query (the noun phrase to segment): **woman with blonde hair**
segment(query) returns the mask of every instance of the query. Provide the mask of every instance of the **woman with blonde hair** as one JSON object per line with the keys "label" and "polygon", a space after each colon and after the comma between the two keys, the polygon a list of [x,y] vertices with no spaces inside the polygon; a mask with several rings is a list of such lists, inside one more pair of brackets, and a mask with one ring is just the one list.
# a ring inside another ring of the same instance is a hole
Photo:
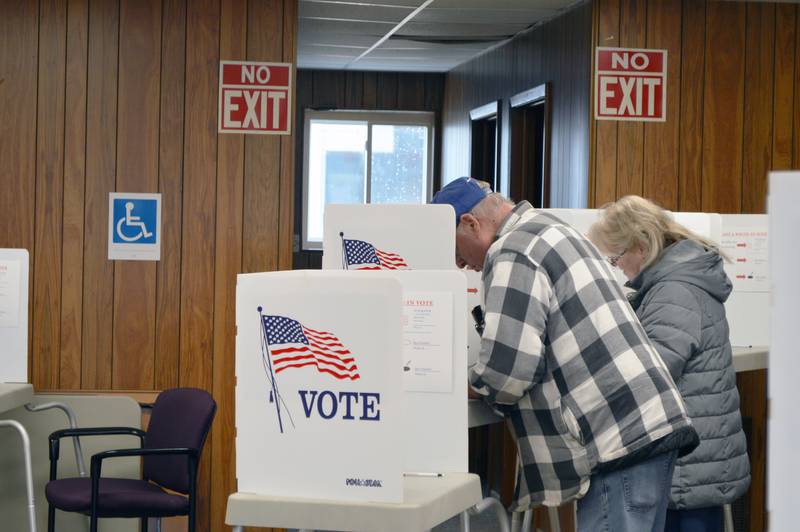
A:
{"label": "woman with blonde hair", "polygon": [[628,196],[603,207],[599,220],[590,228],[589,237],[614,266],[621,268],[629,281],[626,285],[635,290],[629,299],[646,332],[658,351],[681,393],[700,439],[700,445],[691,453],[676,460],[665,530],[671,532],[719,532],[723,530],[723,505],[730,503],[746,492],[750,481],[749,463],[739,408],[739,400],[724,304],[733,288],[723,269],[723,257],[715,243],[694,233],[674,220],[669,213],[646,199],[636,196]]}

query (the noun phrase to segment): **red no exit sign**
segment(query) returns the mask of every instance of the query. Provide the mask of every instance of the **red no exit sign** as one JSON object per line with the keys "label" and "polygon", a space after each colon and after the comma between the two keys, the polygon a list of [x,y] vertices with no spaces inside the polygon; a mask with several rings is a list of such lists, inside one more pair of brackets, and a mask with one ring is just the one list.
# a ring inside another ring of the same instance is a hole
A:
{"label": "red no exit sign", "polygon": [[595,120],[657,121],[666,121],[667,50],[597,47],[596,51],[595,90]]}
{"label": "red no exit sign", "polygon": [[219,133],[291,134],[291,123],[289,113],[291,106],[291,81],[292,63],[278,63],[221,61],[220,68],[219,109]]}

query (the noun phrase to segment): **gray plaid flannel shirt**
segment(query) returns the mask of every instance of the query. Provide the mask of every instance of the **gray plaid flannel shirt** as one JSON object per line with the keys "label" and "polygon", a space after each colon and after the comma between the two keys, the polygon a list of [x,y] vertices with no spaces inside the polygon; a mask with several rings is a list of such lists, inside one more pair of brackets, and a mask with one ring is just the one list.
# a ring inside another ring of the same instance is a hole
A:
{"label": "gray plaid flannel shirt", "polygon": [[603,464],[619,460],[691,424],[678,390],[631,308],[608,265],[589,241],[565,223],[524,203],[517,204],[498,232],[498,237],[489,250],[484,267],[485,324],[479,360],[470,373],[471,385],[489,404],[506,417],[517,442],[520,464],[513,510],[521,510],[541,504],[555,506],[586,494],[591,473]]}

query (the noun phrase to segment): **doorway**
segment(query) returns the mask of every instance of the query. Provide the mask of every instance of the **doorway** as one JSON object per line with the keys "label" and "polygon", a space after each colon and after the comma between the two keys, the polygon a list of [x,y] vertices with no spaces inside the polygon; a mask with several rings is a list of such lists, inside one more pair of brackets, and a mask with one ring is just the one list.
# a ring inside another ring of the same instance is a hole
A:
{"label": "doorway", "polygon": [[549,208],[550,182],[550,95],[549,84],[543,84],[513,96],[510,101],[510,177],[509,188],[511,198],[517,201],[528,200],[535,208]]}

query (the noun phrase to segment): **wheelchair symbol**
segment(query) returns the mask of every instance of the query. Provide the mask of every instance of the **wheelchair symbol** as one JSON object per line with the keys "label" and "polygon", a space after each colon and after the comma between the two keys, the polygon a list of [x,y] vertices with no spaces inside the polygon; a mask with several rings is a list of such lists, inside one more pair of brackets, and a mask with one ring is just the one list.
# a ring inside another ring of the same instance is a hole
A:
{"label": "wheelchair symbol", "polygon": [[[134,207],[134,203],[129,201],[125,203],[125,216],[120,218],[116,226],[116,231],[119,238],[127,242],[135,242],[143,238],[148,238],[154,235],[147,230],[145,223],[141,221],[141,217],[132,215]],[[131,228],[137,229],[136,233],[131,233]],[[127,232],[123,232],[123,227],[127,228]]]}

